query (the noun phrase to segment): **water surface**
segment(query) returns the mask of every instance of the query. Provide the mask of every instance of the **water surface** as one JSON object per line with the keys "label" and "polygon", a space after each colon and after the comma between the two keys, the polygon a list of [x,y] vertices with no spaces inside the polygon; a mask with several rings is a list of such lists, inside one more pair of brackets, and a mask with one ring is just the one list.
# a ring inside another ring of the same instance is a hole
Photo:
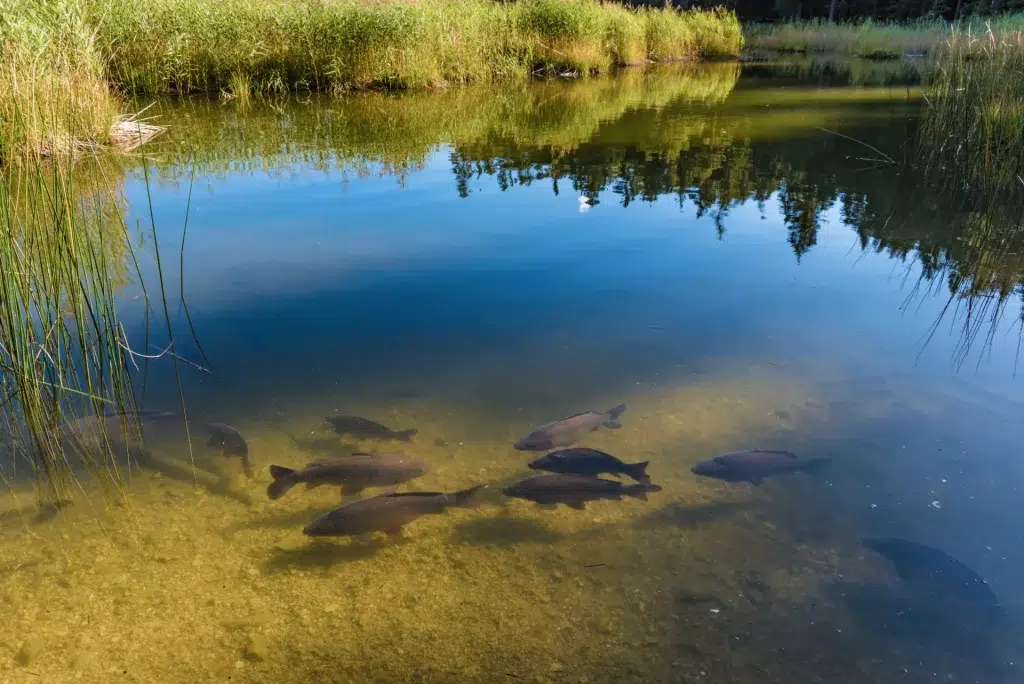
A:
{"label": "water surface", "polygon": [[[186,301],[197,346],[181,306],[174,322],[179,354],[213,373],[178,364],[188,413],[233,425],[245,433],[258,471],[255,481],[196,439],[191,455],[177,433],[152,439],[153,456],[132,472],[125,505],[104,507],[90,495],[54,516],[17,515],[32,499],[20,492],[1,519],[0,598],[10,627],[0,642],[0,679],[13,682],[408,682],[855,682],[1015,682],[1021,609],[1019,414],[1024,396],[1016,377],[1019,264],[971,230],[978,213],[909,171],[922,100],[905,64],[885,74],[867,68],[713,64],[627,72],[611,78],[474,87],[437,93],[252,101],[158,101],[154,108],[170,131],[123,172],[123,192],[145,253],[145,280],[155,278],[157,242],[168,292]],[[421,519],[399,540],[314,542],[300,533],[303,525],[340,502],[336,489],[322,488],[267,501],[270,463],[293,466],[353,447],[391,449],[425,460],[431,472],[401,490],[451,490],[490,483],[481,508]],[[622,430],[594,432],[584,444],[643,462],[663,491],[649,498],[550,510],[501,497],[500,486],[531,473],[511,443],[544,422],[625,402]],[[886,560],[859,545],[863,536],[899,536],[940,547],[986,577],[1010,618],[977,649],[951,612],[907,611],[906,588]],[[719,452],[748,447],[777,448],[834,459],[824,474],[784,476],[755,487],[697,479],[689,467]],[[334,439],[322,419],[340,411],[419,431],[410,445]],[[148,409],[181,406],[171,362],[151,362],[140,392]],[[144,348],[144,301],[137,283],[127,284],[120,303],[128,338]],[[166,345],[157,329],[149,353]],[[21,658],[27,640],[41,650]]]}

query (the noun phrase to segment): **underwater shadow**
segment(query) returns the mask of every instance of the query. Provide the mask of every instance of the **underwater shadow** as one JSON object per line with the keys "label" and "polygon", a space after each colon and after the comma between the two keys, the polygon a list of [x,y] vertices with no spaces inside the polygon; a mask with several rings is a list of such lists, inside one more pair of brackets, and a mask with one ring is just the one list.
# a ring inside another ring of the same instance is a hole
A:
{"label": "underwater shadow", "polygon": [[748,501],[718,502],[705,504],[691,505],[676,503],[670,503],[657,510],[649,512],[636,520],[633,525],[646,528],[668,526],[696,527],[708,524],[757,507],[758,502]]}
{"label": "underwater shadow", "polygon": [[562,535],[556,533],[538,522],[509,515],[501,515],[487,518],[477,518],[459,523],[454,528],[452,538],[456,543],[474,546],[487,546],[508,547],[523,543],[553,543],[562,539]]}
{"label": "underwater shadow", "polygon": [[341,543],[319,540],[315,540],[307,546],[295,549],[276,549],[264,563],[264,569],[269,573],[290,569],[326,569],[337,565],[366,559],[381,551],[408,542],[404,540],[393,540]]}
{"label": "underwater shadow", "polygon": [[327,505],[314,507],[297,511],[287,512],[242,520],[231,525],[223,530],[223,535],[228,538],[241,531],[253,531],[270,529],[275,530],[291,530],[303,527],[313,521],[338,507],[337,505]]}

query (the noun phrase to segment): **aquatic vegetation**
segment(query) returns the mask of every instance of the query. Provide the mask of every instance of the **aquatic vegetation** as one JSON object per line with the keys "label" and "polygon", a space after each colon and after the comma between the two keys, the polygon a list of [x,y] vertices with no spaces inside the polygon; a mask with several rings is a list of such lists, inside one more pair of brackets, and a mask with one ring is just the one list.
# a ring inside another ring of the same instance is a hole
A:
{"label": "aquatic vegetation", "polygon": [[869,20],[845,23],[834,23],[819,19],[801,22],[782,22],[774,24],[744,24],[745,47],[752,51],[843,54],[875,59],[893,59],[908,54],[934,53],[953,37],[982,34],[988,26],[998,33],[1011,33],[1024,26],[1024,15],[1011,14],[993,18],[969,19],[953,25],[940,20],[923,19],[909,22],[880,22]]}
{"label": "aquatic vegetation", "polygon": [[113,295],[126,278],[131,245],[119,219],[122,201],[102,165],[81,168],[75,175],[66,165],[15,167],[0,173],[0,359],[0,416],[11,438],[10,478],[31,473],[45,495],[63,498],[71,487],[72,471],[83,466],[118,476],[104,451],[67,450],[69,422],[75,414],[126,410],[133,406],[128,354],[123,347]]}

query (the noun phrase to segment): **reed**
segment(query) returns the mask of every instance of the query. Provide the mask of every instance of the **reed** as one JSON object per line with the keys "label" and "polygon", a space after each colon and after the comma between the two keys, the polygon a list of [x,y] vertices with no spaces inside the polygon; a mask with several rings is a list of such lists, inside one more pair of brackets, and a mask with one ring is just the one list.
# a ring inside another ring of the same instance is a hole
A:
{"label": "reed", "polygon": [[[227,0],[213,4],[197,0],[154,0],[143,5],[125,0],[87,0],[99,27],[98,40],[109,59],[108,74],[111,81],[130,92],[149,93],[233,90],[230,85],[244,79],[254,91],[339,90],[366,88],[426,88],[548,71],[586,73],[605,71],[612,66],[637,63],[649,58],[672,59],[739,54],[742,38],[736,15],[726,12],[680,12],[670,9],[635,10],[594,0],[529,0],[503,4],[490,0],[427,0],[370,3],[356,0]],[[651,46],[659,31],[685,35],[687,39]]]}
{"label": "reed", "polygon": [[924,19],[910,22],[878,22],[869,20],[846,23],[832,23],[822,20],[768,24],[748,24],[744,26],[745,46],[752,51],[843,54],[875,59],[895,59],[907,54],[931,54],[936,52],[951,40],[969,40],[970,35],[979,35],[991,28],[996,34],[1011,33],[1024,27],[1024,14],[1009,14],[994,18],[971,18],[956,24],[948,24],[944,21]]}
{"label": "reed", "polygon": [[0,158],[14,158],[28,151],[46,155],[71,154],[84,148],[119,145],[151,138],[159,129],[135,125],[135,137],[124,136],[125,96],[199,92],[223,93],[227,98],[245,98],[253,94],[381,88],[386,89],[436,88],[469,82],[526,76],[540,72],[588,74],[647,61],[738,55],[743,42],[739,24],[733,12],[635,9],[596,0],[524,0],[510,4],[488,0],[222,0],[215,3],[193,0],[0,0]]}

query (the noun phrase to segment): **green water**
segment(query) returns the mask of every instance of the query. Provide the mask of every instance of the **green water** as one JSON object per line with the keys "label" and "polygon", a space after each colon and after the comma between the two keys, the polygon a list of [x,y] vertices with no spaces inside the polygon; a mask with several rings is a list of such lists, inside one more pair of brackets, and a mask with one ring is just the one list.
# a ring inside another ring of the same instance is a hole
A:
{"label": "green water", "polygon": [[[157,101],[149,111],[170,128],[137,158],[106,161],[79,177],[115,178],[140,250],[145,282],[155,275],[151,215],[158,234],[180,356],[213,372],[179,366],[193,437],[191,450],[178,422],[147,433],[146,451],[128,469],[123,501],[102,497],[86,480],[59,511],[37,509],[30,484],[15,478],[0,514],[0,682],[935,682],[1014,682],[1021,653],[1020,437],[1021,382],[1016,378],[1020,269],[1012,230],[992,231],[985,212],[913,172],[922,100],[904,65],[884,73],[869,67],[713,64],[629,71],[612,78],[475,87],[434,93],[254,101]],[[358,447],[414,456],[430,469],[399,491],[451,491],[487,483],[480,507],[420,518],[398,538],[310,540],[301,527],[341,503],[337,488],[295,489],[276,502],[266,498],[269,464],[292,466]],[[582,442],[631,462],[646,461],[661,493],[553,510],[503,496],[501,487],[533,473],[511,444],[538,425],[625,402],[622,429],[593,432]],[[890,563],[860,545],[864,536],[899,536],[940,547],[988,580],[1009,618],[979,643],[961,633],[962,616],[939,600],[915,604]],[[690,467],[721,452],[754,446],[834,459],[826,473],[781,476],[756,487],[697,478]],[[419,431],[411,444],[337,438],[322,419],[340,411]],[[247,480],[238,462],[207,448],[196,427],[208,420],[231,424],[246,437],[257,474]],[[151,360],[137,388],[145,409],[181,409],[170,358]],[[147,341],[140,283],[127,281],[118,304],[126,334],[138,349],[166,347],[158,326]],[[188,303],[194,342],[178,294]]]}

